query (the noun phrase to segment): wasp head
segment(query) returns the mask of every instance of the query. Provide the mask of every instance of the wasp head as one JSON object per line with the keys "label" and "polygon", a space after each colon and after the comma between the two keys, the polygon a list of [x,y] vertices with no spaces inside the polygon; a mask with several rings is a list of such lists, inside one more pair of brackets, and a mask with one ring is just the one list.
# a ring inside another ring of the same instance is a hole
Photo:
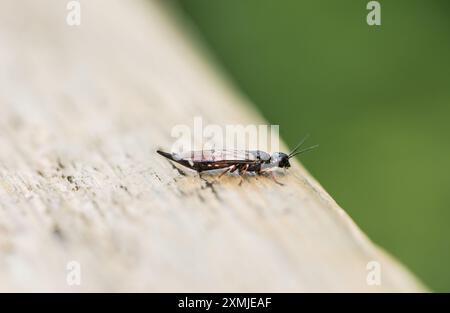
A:
{"label": "wasp head", "polygon": [[271,161],[269,161],[273,164],[277,164],[279,168],[288,168],[291,166],[289,162],[289,156],[286,154],[282,152],[275,152],[277,153],[273,153],[271,157]]}

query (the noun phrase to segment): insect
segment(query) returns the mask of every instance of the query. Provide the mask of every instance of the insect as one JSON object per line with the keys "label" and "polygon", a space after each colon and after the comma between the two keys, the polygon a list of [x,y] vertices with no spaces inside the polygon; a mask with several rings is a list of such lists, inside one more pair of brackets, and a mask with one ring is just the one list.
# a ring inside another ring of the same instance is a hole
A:
{"label": "insect", "polygon": [[237,171],[241,177],[240,185],[243,181],[242,176],[249,172],[255,173],[259,175],[269,172],[274,181],[281,185],[276,179],[271,169],[279,168],[283,168],[287,169],[291,166],[289,160],[296,155],[306,152],[318,147],[317,145],[302,149],[300,149],[307,138],[307,136],[302,139],[292,151],[288,154],[281,152],[276,152],[271,155],[266,152],[258,150],[212,150],[190,151],[182,153],[169,153],[159,150],[156,151],[161,155],[188,168],[196,171],[200,174],[201,172],[225,169],[219,176],[219,178],[229,172],[232,173]]}

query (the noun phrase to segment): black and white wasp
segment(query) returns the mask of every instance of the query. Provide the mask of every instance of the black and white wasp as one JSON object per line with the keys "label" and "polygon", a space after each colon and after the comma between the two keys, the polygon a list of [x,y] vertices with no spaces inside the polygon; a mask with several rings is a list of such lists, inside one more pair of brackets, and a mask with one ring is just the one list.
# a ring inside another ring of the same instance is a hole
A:
{"label": "black and white wasp", "polygon": [[269,172],[272,178],[279,184],[271,170],[277,168],[288,168],[291,166],[288,160],[297,155],[309,151],[317,147],[318,145],[312,146],[304,149],[300,149],[306,138],[300,141],[294,149],[288,154],[281,152],[276,152],[271,155],[266,152],[258,150],[211,150],[191,151],[180,153],[168,153],[157,149],[157,153],[167,158],[199,173],[206,171],[225,169],[219,176],[219,178],[229,172],[232,173],[237,171],[241,177],[240,185],[242,182],[242,176],[248,172],[252,172],[260,175],[264,173]]}

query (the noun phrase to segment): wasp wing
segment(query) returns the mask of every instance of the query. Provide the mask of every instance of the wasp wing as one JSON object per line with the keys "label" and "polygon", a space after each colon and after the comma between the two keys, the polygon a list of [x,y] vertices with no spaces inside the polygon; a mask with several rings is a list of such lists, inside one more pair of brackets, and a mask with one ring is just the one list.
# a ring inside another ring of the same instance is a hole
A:
{"label": "wasp wing", "polygon": [[175,155],[180,159],[188,161],[197,162],[222,162],[226,161],[232,163],[232,162],[241,163],[252,163],[260,161],[265,161],[270,159],[270,155],[265,152],[257,150],[252,151],[246,150],[203,150],[201,151],[190,151],[181,153]]}
{"label": "wasp wing", "polygon": [[253,166],[257,166],[262,163],[270,159],[270,155],[265,152],[257,150],[250,151],[248,150],[203,150],[199,151],[191,151],[179,153],[167,153],[159,150],[158,153],[173,161],[174,161],[197,171],[206,171],[227,168],[234,165],[253,164]]}

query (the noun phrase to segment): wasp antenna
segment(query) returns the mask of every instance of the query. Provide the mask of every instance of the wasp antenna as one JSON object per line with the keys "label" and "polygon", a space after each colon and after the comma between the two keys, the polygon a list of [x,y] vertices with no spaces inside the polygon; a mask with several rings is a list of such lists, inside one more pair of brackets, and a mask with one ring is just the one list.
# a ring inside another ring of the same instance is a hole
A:
{"label": "wasp antenna", "polygon": [[296,152],[308,138],[309,136],[309,134],[307,134],[295,147],[289,154],[289,158],[290,157],[294,154],[296,153]]}
{"label": "wasp antenna", "polygon": [[319,146],[318,144],[313,146],[312,146],[301,150],[289,155],[289,158],[291,158],[299,154],[300,154],[311,151],[312,150],[318,147]]}

